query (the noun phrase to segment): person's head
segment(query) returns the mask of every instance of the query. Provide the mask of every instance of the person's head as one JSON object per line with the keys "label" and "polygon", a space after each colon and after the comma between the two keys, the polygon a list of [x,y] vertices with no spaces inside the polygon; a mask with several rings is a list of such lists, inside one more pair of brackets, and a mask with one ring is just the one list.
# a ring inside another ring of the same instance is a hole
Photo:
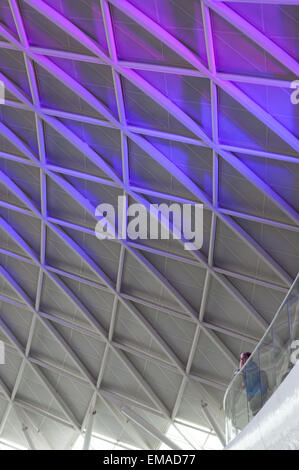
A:
{"label": "person's head", "polygon": [[242,367],[247,361],[251,355],[251,353],[249,352],[242,352],[240,355],[240,367]]}

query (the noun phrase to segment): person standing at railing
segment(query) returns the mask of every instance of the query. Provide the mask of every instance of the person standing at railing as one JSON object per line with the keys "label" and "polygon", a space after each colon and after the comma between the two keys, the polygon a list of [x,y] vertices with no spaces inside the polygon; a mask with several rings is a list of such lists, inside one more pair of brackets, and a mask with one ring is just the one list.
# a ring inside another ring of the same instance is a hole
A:
{"label": "person standing at railing", "polygon": [[235,376],[242,368],[242,372],[244,379],[243,384],[244,388],[245,386],[248,402],[253,415],[254,417],[264,404],[266,400],[268,385],[268,381],[266,373],[260,369],[256,362],[251,361],[246,365],[245,365],[250,357],[251,356],[251,352],[242,352],[240,356],[240,361],[239,368],[235,372]]}

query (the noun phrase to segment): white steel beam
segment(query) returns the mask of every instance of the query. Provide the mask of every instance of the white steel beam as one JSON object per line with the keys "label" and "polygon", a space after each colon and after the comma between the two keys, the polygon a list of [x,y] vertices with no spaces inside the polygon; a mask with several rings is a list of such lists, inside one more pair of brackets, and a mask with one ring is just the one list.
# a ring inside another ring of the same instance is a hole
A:
{"label": "white steel beam", "polygon": [[220,428],[213,417],[209,409],[208,408],[207,404],[203,402],[201,405],[201,409],[208,423],[212,428],[219,439],[223,446],[225,446],[225,439],[223,434]]}
{"label": "white steel beam", "polygon": [[155,438],[165,443],[170,449],[175,450],[181,450],[181,448],[159,430],[133,410],[126,406],[123,406],[120,408],[122,413],[148,433]]}

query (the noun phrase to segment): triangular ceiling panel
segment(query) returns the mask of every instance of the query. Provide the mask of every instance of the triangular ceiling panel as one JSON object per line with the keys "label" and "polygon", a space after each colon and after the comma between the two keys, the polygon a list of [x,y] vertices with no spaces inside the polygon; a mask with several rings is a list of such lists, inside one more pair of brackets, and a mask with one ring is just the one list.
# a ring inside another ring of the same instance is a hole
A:
{"label": "triangular ceiling panel", "polygon": [[193,138],[196,136],[189,130],[155,101],[126,79],[123,78],[122,80],[125,108],[126,106],[126,115],[128,123],[131,125],[139,127],[148,127],[146,128],[167,132],[174,132]]}
{"label": "triangular ceiling panel", "polygon": [[30,159],[29,158],[19,147],[10,140],[10,137],[5,134],[6,130],[2,129],[1,128],[0,138],[1,152],[8,153],[15,156],[18,156],[26,160]]}
{"label": "triangular ceiling panel", "polygon": [[[117,311],[113,340],[140,350],[146,354],[150,354],[159,359],[169,362],[169,358],[168,357],[159,343],[153,339],[146,327],[134,316],[130,309],[121,304],[120,304]],[[134,308],[138,310],[137,304]]]}
{"label": "triangular ceiling panel", "polygon": [[[36,133],[35,118],[34,114],[30,111],[26,110],[21,110],[12,108],[5,106],[1,106],[0,111],[1,121],[14,133],[17,138],[21,139],[33,153],[38,153],[38,142]],[[13,145],[17,145],[18,143],[12,142]]]}
{"label": "triangular ceiling panel", "polygon": [[67,243],[59,234],[61,232],[63,236],[63,232],[60,228],[58,233],[48,228],[47,228],[46,241],[46,261],[48,265],[64,271],[78,275],[86,279],[97,280],[97,278],[91,269],[84,260],[84,259],[75,253]]}
{"label": "triangular ceiling panel", "polygon": [[126,256],[122,281],[122,288],[123,292],[145,300],[152,301],[167,307],[173,308],[179,311],[185,311],[180,305],[166,289],[165,287],[162,287],[157,278],[150,274],[140,261],[135,258],[131,254],[127,253]]}
{"label": "triangular ceiling panel", "polygon": [[[79,137],[83,143],[88,144],[112,169],[116,176],[122,178],[122,158],[121,137],[121,133],[116,129],[103,126],[103,127],[68,119],[61,119],[61,121]],[[97,160],[97,156],[95,156],[95,162],[86,161],[86,171],[96,165],[96,174],[100,175],[110,180],[112,176],[106,174],[104,169],[100,170],[103,165],[101,161]]]}
{"label": "triangular ceiling panel", "polygon": [[253,155],[238,154],[238,158],[242,161],[260,177],[275,191],[293,207],[299,212],[299,185],[298,164],[295,160],[290,162],[263,157],[257,157]]}
{"label": "triangular ceiling panel", "polygon": [[32,202],[36,207],[41,207],[40,194],[40,172],[38,168],[30,165],[24,164],[6,159],[0,159],[0,170],[4,172],[24,193]]}
{"label": "triangular ceiling panel", "polygon": [[[16,394],[16,399],[24,401],[34,406],[35,405],[41,407],[51,413],[61,418],[65,418],[65,415],[62,410],[58,400],[59,400],[55,393],[51,393],[45,382],[39,374],[39,368],[32,363],[32,367],[28,364],[26,364],[24,372]],[[46,377],[45,371],[41,371],[42,376]]]}
{"label": "triangular ceiling panel", "polygon": [[218,72],[234,73],[264,77],[286,79],[284,80],[292,79],[293,75],[290,71],[273,58],[266,52],[238,30],[228,22],[213,11],[211,13],[211,20],[213,31],[216,65]]}
{"label": "triangular ceiling panel", "polygon": [[[252,247],[248,246],[242,238],[223,222],[218,220],[217,223],[215,247],[214,258],[214,262],[216,266],[238,273],[246,275],[251,275],[262,280],[267,280],[274,283],[281,284],[281,278],[255,253]],[[252,232],[260,233],[260,226],[256,224],[252,224]],[[242,222],[242,218],[236,221],[243,227],[246,225],[247,221]]]}
{"label": "triangular ceiling panel", "polygon": [[[273,316],[273,312],[277,311],[283,301],[284,297],[284,292],[278,292],[273,289],[258,285],[249,284],[246,281],[235,278],[230,277],[230,281],[241,293],[254,307],[258,312],[262,312],[263,316],[268,323],[272,322]],[[252,319],[250,319],[250,323],[252,323]]]}
{"label": "triangular ceiling panel", "polygon": [[61,275],[60,278],[69,291],[75,295],[79,294],[81,303],[82,302],[83,308],[78,309],[78,321],[87,326],[89,330],[92,329],[92,331],[97,333],[92,335],[97,340],[103,340],[102,334],[101,332],[109,329],[113,307],[113,295],[107,290],[95,283],[93,284],[84,283]]}
{"label": "triangular ceiling panel", "polygon": [[204,332],[199,333],[201,336],[199,344],[195,355],[192,363],[191,372],[201,376],[207,379],[215,378],[217,382],[224,383],[229,383],[231,373],[231,369],[229,365],[225,359],[223,354],[219,350],[215,350],[213,343],[210,339]]}
{"label": "triangular ceiling panel", "polygon": [[39,95],[41,104],[44,108],[48,108],[61,111],[64,111],[81,115],[81,114],[99,119],[103,119],[103,116],[77,95],[67,84],[56,78],[43,67],[38,64],[34,64],[34,66],[36,73]]}
{"label": "triangular ceiling panel", "polygon": [[67,34],[63,29],[58,27],[52,21],[41,14],[24,2],[21,3],[20,8],[25,28],[26,33],[29,39],[30,45],[44,48],[60,50],[67,50],[74,52],[90,55],[90,52],[76,40]]}
{"label": "triangular ceiling panel", "polygon": [[[81,373],[68,353],[64,350],[55,337],[47,328],[47,327],[39,321],[38,322],[35,327],[36,329],[36,333],[32,341],[30,351],[31,357],[44,362],[48,363],[54,367],[59,367],[59,365],[65,368],[81,378],[82,378]],[[58,328],[50,323],[47,324],[56,331],[58,331]],[[59,332],[61,334],[61,328]]]}
{"label": "triangular ceiling panel", "polygon": [[[107,176],[99,167],[99,166],[92,162],[84,155],[84,148],[79,149],[71,142],[64,137],[62,132],[58,132],[54,128],[47,124],[44,124],[44,130],[46,153],[46,158],[48,163],[59,167],[63,170],[65,168],[79,171],[82,173],[88,173],[92,175],[107,178]],[[80,131],[79,137],[83,133],[84,136],[84,127],[79,123],[77,124],[72,122],[72,126],[71,128],[75,133]]]}
{"label": "triangular ceiling panel", "polygon": [[[77,200],[73,198],[71,193],[63,188],[50,178],[47,178],[47,190],[48,194],[47,203],[48,215],[72,223],[86,227],[90,229],[94,230],[96,223],[95,217],[91,215],[87,209],[83,208],[81,204]],[[59,204],[59,212],[56,210]]]}
{"label": "triangular ceiling panel", "polygon": [[[59,287],[57,287],[56,279],[49,275],[44,275],[40,303],[40,311],[48,314],[52,317],[61,318],[79,325],[90,326],[80,309],[76,307],[69,292],[71,292],[67,285],[67,279],[62,276],[55,276],[57,279]],[[67,287],[63,290],[60,286]]]}
{"label": "triangular ceiling panel", "polygon": [[12,408],[9,413],[9,419],[5,423],[3,433],[5,433],[5,438],[9,444],[10,441],[17,446],[22,449],[26,449],[28,444],[26,440],[25,436],[22,430],[22,424],[21,424],[15,409]]}
{"label": "triangular ceiling panel", "polygon": [[283,134],[281,137],[270,130],[261,120],[221,89],[218,89],[218,112],[219,134],[220,143],[234,146],[269,152],[298,156],[298,152],[283,139]]}
{"label": "triangular ceiling panel", "polygon": [[141,373],[146,373],[153,392],[159,397],[162,404],[159,408],[166,407],[166,409],[171,409],[174,407],[179,389],[180,389],[181,379],[175,370],[172,370],[167,368],[163,368],[159,365],[153,362],[129,353],[128,356],[136,368]]}
{"label": "triangular ceiling panel", "polygon": [[[243,176],[231,165],[226,160],[219,158],[219,203],[221,207],[234,211],[243,213],[247,213],[258,217],[267,218],[271,220],[276,220],[285,223],[292,223],[291,219],[268,197],[260,191],[247,179]],[[246,165],[248,160],[244,155],[240,160]]]}
{"label": "triangular ceiling panel", "polygon": [[[36,292],[38,281],[39,269],[34,265],[6,255],[0,254],[0,260],[3,267],[22,290],[25,295],[29,297],[32,303],[33,303],[36,296]],[[21,295],[17,296],[22,299]]]}
{"label": "triangular ceiling panel", "polygon": [[68,19],[90,37],[106,51],[104,52],[108,52],[105,29],[100,3],[94,0],[85,2],[75,2],[72,0],[67,0],[62,3],[60,0],[47,0],[48,4]]}
{"label": "triangular ceiling panel", "polygon": [[[5,277],[3,277],[3,273],[2,273],[0,278],[1,292],[2,296],[4,296],[6,298],[15,300],[19,302],[20,303],[24,303],[24,302],[20,296],[19,296]],[[2,263],[4,258],[5,259],[3,255],[0,255],[2,258],[1,257],[1,261]]]}
{"label": "triangular ceiling panel", "polygon": [[195,145],[149,136],[144,136],[149,142],[166,156],[173,163],[189,177],[193,181],[212,199],[213,167],[213,156],[210,148],[199,145]]}
{"label": "triangular ceiling panel", "polygon": [[179,66],[190,68],[192,67],[188,63],[159,40],[148,32],[145,28],[143,28],[133,20],[116,8],[112,6],[111,9],[111,15],[113,19],[115,39],[118,56],[121,60],[150,63]]}
{"label": "triangular ceiling panel", "polygon": [[[296,59],[298,60],[299,56],[298,43],[298,30],[297,23],[299,18],[297,5],[293,4],[271,3],[272,4],[262,3],[255,3],[229,2],[229,7],[236,12],[268,37],[275,43]],[[281,33],[281,28],[283,24],[284,31],[288,31],[288,37],[284,37]]]}
{"label": "triangular ceiling panel", "polygon": [[183,364],[187,364],[189,355],[194,336],[193,320],[187,321],[185,320],[189,318],[187,313],[183,314],[179,317],[175,314],[163,312],[159,315],[159,306],[155,309],[136,302],[134,304],[137,308],[150,324],[154,328],[158,330],[160,334],[175,353],[178,358]]}
{"label": "triangular ceiling panel", "polygon": [[113,77],[111,67],[102,64],[90,63],[83,61],[74,61],[52,57],[52,60],[58,67],[66,72],[66,73],[77,81],[88,91],[107,107],[110,113],[116,117],[118,116],[117,104],[115,94],[113,83]]}
{"label": "triangular ceiling panel", "polygon": [[68,408],[72,413],[72,421],[82,422],[85,414],[88,408],[88,405],[92,397],[92,391],[90,387],[83,381],[76,381],[73,377],[54,371],[48,369],[43,373],[53,386],[57,394],[63,397],[64,402]]}
{"label": "triangular ceiling panel", "polygon": [[8,230],[5,230],[2,224],[3,220],[1,220],[0,225],[0,241],[1,239],[0,245],[1,249],[3,249],[18,255],[20,255],[25,258],[30,259],[29,255],[27,254],[25,250],[21,248],[19,244],[12,238]]}
{"label": "triangular ceiling panel", "polygon": [[27,209],[27,207],[25,203],[20,199],[22,198],[18,198],[12,190],[8,188],[8,185],[1,182],[0,183],[0,189],[1,201],[8,204],[23,208],[23,209]]}
{"label": "triangular ceiling panel", "polygon": [[92,337],[78,331],[72,330],[70,328],[59,325],[55,327],[59,333],[68,343],[74,352],[80,359],[85,366],[88,371],[95,380],[98,376],[100,370],[101,364],[101,360],[103,356],[105,347],[105,343],[101,337]]}
{"label": "triangular ceiling panel", "polygon": [[[120,257],[120,245],[116,242],[112,240],[105,240],[99,239],[92,233],[85,233],[66,227],[65,231],[80,247],[87,256],[103,270],[103,271],[111,280],[116,282]],[[104,282],[99,275],[93,274],[93,277],[98,283],[103,284]]]}
{"label": "triangular ceiling panel", "polygon": [[277,121],[298,138],[299,136],[299,111],[298,106],[294,106],[290,98],[292,91],[289,87],[284,87],[267,86],[254,84],[238,83],[237,86],[241,90],[267,112],[275,117]]}
{"label": "triangular ceiling panel", "polygon": [[25,349],[27,342],[29,333],[33,318],[33,314],[27,306],[24,308],[6,302],[2,302],[0,309],[1,313],[1,317],[4,321],[7,327],[12,331],[13,331],[15,336],[20,343]]}
{"label": "triangular ceiling panel", "polygon": [[130,176],[131,184],[140,188],[149,189],[179,197],[183,197],[190,200],[194,200],[195,196],[187,190],[179,180],[175,178],[161,165],[142,149],[132,141],[130,140],[128,145]]}
{"label": "triangular ceiling panel", "polygon": [[197,0],[190,0],[183,5],[182,4],[181,0],[173,0],[170,2],[167,0],[159,0],[158,5],[156,0],[151,0],[144,2],[141,0],[130,0],[130,3],[134,4],[135,6],[158,24],[163,24],[163,28],[178,39],[192,51],[197,54],[204,63],[207,64],[207,56],[201,5]]}
{"label": "triangular ceiling panel", "polygon": [[107,363],[102,381],[102,385],[103,389],[121,396],[127,396],[134,400],[135,399],[144,403],[148,406],[154,407],[154,406],[151,400],[143,389],[134,375],[124,364],[124,363],[115,352],[110,349],[108,354]]}
{"label": "triangular ceiling panel", "polygon": [[[18,353],[12,348],[6,347],[5,356],[5,365],[0,365],[1,371],[1,378],[6,385],[10,391],[12,391],[22,363],[22,359]],[[5,343],[10,343],[9,340],[5,339]],[[1,330],[1,337],[2,335],[2,328]]]}
{"label": "triangular ceiling panel", "polygon": [[189,316],[191,316],[193,312],[199,311],[202,299],[203,288],[205,279],[205,270],[200,266],[188,265],[182,266],[176,260],[164,258],[158,255],[149,253],[145,253],[146,258],[170,283],[176,290],[185,299],[187,304],[190,305]]}
{"label": "triangular ceiling panel", "polygon": [[31,92],[28,78],[26,68],[25,60],[23,55],[21,52],[7,49],[0,49],[0,67],[1,73],[13,83],[19,87],[19,89],[23,91],[25,95],[31,99]]}
{"label": "triangular ceiling panel", "polygon": [[17,37],[19,36],[18,35],[13,16],[11,10],[9,6],[9,1],[7,0],[3,0],[1,1],[0,10],[0,21]]}
{"label": "triangular ceiling panel", "polygon": [[291,231],[265,224],[260,225],[257,229],[252,222],[243,219],[239,224],[257,241],[264,246],[265,249],[291,277],[296,277],[298,270],[299,248],[298,239],[298,231]]}
{"label": "triangular ceiling panel", "polygon": [[183,76],[174,74],[142,71],[138,71],[139,76],[140,75],[163,94],[166,96],[198,124],[200,125],[204,132],[210,136],[212,135],[211,105],[210,86],[210,81],[205,78],[190,76]]}
{"label": "triangular ceiling panel", "polygon": [[[39,219],[30,215],[24,214],[18,211],[12,210],[5,208],[0,207],[0,214],[7,223],[11,226],[12,230],[10,230],[11,236],[16,241],[16,235],[19,235],[35,253],[38,256],[40,252],[41,234],[41,223]],[[21,248],[24,250],[26,248]]]}

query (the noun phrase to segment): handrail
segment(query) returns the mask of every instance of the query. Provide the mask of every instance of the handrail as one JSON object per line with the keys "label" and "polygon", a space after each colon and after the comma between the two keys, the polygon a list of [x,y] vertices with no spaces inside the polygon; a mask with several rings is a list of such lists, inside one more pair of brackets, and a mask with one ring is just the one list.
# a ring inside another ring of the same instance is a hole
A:
{"label": "handrail", "polygon": [[[289,290],[287,294],[275,315],[264,334],[252,352],[251,355],[252,356],[257,352],[267,335],[273,326],[276,320],[289,299],[294,288],[296,284],[299,280],[299,273],[298,273]],[[225,406],[227,397],[227,396],[231,389],[234,383],[243,371],[246,365],[246,361],[241,369],[238,372],[232,379],[225,393],[223,401],[223,406],[225,412],[226,408]]]}

